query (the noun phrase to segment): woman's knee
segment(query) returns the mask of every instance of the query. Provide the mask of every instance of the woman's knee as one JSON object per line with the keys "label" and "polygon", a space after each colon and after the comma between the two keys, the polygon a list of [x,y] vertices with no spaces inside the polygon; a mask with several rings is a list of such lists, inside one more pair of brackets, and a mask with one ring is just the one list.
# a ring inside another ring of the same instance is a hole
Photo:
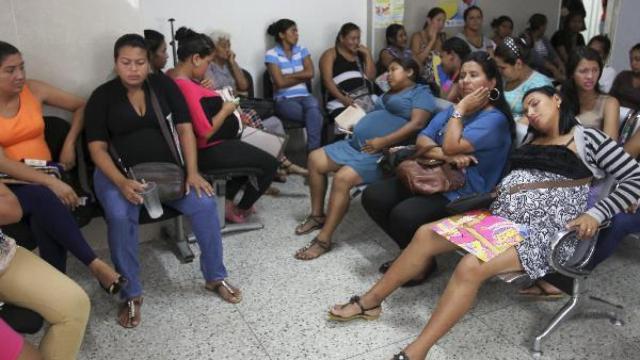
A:
{"label": "woman's knee", "polygon": [[[55,309],[61,316],[57,323],[73,323],[83,329],[88,321],[91,308],[90,300],[86,292],[76,283],[72,280],[66,277],[64,286],[56,296]],[[46,319],[53,323],[57,322],[54,320]]]}
{"label": "woman's knee", "polygon": [[482,263],[478,258],[470,254],[466,254],[461,260],[456,267],[454,271],[453,276],[457,279],[464,282],[469,282],[476,283],[485,281],[483,272]]}
{"label": "woman's knee", "polygon": [[336,173],[333,179],[332,188],[338,189],[343,191],[347,191],[349,190],[358,184],[360,178],[358,174],[350,168],[347,167],[343,167]]}

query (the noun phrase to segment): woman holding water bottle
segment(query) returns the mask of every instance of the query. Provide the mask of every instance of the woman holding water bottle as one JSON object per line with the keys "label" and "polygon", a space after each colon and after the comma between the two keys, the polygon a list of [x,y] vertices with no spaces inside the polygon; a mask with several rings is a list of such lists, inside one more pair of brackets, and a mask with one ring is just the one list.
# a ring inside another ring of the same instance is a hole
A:
{"label": "woman holding water bottle", "polygon": [[[126,34],[116,41],[114,51],[116,78],[101,85],[93,93],[88,101],[85,114],[87,139],[92,158],[96,165],[94,184],[97,196],[104,210],[108,228],[108,237],[112,260],[118,269],[129,281],[122,291],[122,296],[125,302],[120,309],[118,319],[120,325],[127,328],[136,327],[141,322],[142,288],[139,275],[138,244],[138,225],[140,209],[147,197],[146,208],[150,207],[150,189],[129,170],[132,166],[153,162],[176,163],[176,157],[172,154],[171,145],[163,138],[158,116],[167,119],[176,129],[179,152],[183,155],[186,187],[184,197],[164,203],[187,216],[198,241],[201,252],[200,259],[206,289],[218,293],[226,302],[237,303],[241,301],[240,290],[226,283],[227,272],[223,263],[221,236],[212,186],[200,176],[198,171],[196,144],[189,118],[189,112],[180,91],[171,79],[153,74],[149,75],[149,58],[144,39],[138,34]],[[153,95],[157,98],[162,115],[156,115],[152,102]],[[110,146],[113,154],[117,154],[117,160],[110,155]]]}

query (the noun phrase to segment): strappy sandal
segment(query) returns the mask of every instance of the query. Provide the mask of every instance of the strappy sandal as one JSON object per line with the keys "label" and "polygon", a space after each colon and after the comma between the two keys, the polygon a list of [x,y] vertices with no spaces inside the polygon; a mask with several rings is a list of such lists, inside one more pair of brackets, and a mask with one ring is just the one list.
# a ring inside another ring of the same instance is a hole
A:
{"label": "strappy sandal", "polygon": [[120,275],[117,280],[112,283],[107,287],[105,287],[98,279],[98,282],[100,286],[107,294],[112,295],[119,293],[122,288],[127,283],[127,279],[121,275]]}
{"label": "strappy sandal", "polygon": [[[137,327],[140,323],[141,319],[138,320],[138,323],[134,324],[133,322],[135,318],[139,316],[139,310],[144,300],[140,297],[138,298],[133,298],[128,300],[121,305],[118,315],[118,322],[122,327],[127,328],[133,328]],[[126,323],[122,324],[122,315],[124,311],[127,311],[127,319]]]}
{"label": "strappy sandal", "polygon": [[408,356],[404,351],[401,351],[400,353],[393,355],[395,356],[391,359],[394,360],[411,360]]}
{"label": "strappy sandal", "polygon": [[[242,296],[238,289],[235,288],[228,284],[225,280],[221,280],[214,285],[213,286],[205,285],[205,288],[210,291],[217,293],[223,300],[232,304],[236,304],[242,302]],[[224,296],[220,293],[220,287],[222,287],[237,300],[233,300]]]}
{"label": "strappy sandal", "polygon": [[[295,253],[294,257],[299,260],[312,260],[317,258],[322,255],[326,254],[328,252],[332,250],[332,244],[327,242],[318,240],[317,237],[304,247],[300,249]],[[303,257],[303,254],[310,250],[314,246],[318,247],[323,251],[318,254],[314,256],[310,257]]]}
{"label": "strappy sandal", "polygon": [[373,310],[381,308],[381,305],[366,309],[363,306],[360,301],[360,297],[356,295],[352,296],[347,304],[339,305],[340,309],[344,309],[346,306],[354,304],[360,308],[360,313],[347,317],[338,316],[329,309],[328,315],[330,320],[342,322],[348,322],[357,319],[361,319],[369,321],[379,319],[380,313],[373,315],[369,315],[365,312]]}
{"label": "strappy sandal", "polygon": [[325,216],[320,216],[308,215],[295,229],[295,235],[303,235],[322,228],[324,224]]}

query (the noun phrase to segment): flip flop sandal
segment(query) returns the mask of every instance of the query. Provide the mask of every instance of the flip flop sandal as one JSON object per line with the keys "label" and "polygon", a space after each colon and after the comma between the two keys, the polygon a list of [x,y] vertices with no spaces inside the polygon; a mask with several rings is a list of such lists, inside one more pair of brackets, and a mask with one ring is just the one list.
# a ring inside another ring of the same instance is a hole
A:
{"label": "flip flop sandal", "polygon": [[394,360],[411,360],[408,356],[404,351],[401,351],[400,353],[393,355],[395,356],[391,359]]}
{"label": "flip flop sandal", "polygon": [[[223,280],[219,282],[219,283],[212,287],[209,287],[205,286],[206,289],[213,292],[217,293],[223,300],[229,303],[234,304],[240,303],[242,299],[242,295],[237,293],[236,292],[225,280]],[[228,292],[237,299],[239,300],[236,301],[232,301],[226,298],[219,293],[219,289],[220,287],[224,287],[227,291]]]}
{"label": "flip flop sandal", "polygon": [[[561,299],[567,296],[566,294],[561,292],[559,293],[553,293],[549,292],[542,287],[534,284],[531,288],[536,288],[538,291],[535,293],[523,293],[519,292],[518,295],[519,297],[531,300],[544,301],[556,301]],[[527,289],[522,289],[525,290]]]}
{"label": "flip flop sandal", "polygon": [[[129,328],[128,329],[137,327],[140,323],[140,320],[137,325],[133,325],[133,320],[136,318],[137,314],[136,306],[141,307],[143,300],[142,298],[134,298],[127,301],[121,305],[119,314],[118,319],[118,323],[125,328]],[[128,313],[128,320],[125,326],[120,322],[120,316],[125,307]]]}
{"label": "flip flop sandal", "polygon": [[[317,258],[332,250],[332,244],[321,241],[316,238],[314,238],[311,242],[304,247],[298,250],[294,256],[297,260],[312,260]],[[310,249],[316,245],[323,250],[320,254],[312,257],[301,257],[303,253],[307,252]]]}
{"label": "flip flop sandal", "polygon": [[[295,232],[296,235],[304,235],[316,230],[318,230],[322,228],[324,224],[324,216],[319,216],[309,215],[296,227]],[[321,220],[318,219],[323,219]]]}
{"label": "flip flop sandal", "polygon": [[328,315],[330,320],[341,322],[348,322],[357,319],[361,319],[370,321],[375,320],[379,318],[380,314],[372,315],[365,314],[369,311],[381,308],[381,305],[366,309],[363,307],[360,301],[360,297],[356,295],[357,296],[352,296],[347,304],[340,305],[341,310],[342,309],[349,305],[353,304],[357,305],[360,309],[360,313],[348,317],[344,317],[336,315],[329,309]]}

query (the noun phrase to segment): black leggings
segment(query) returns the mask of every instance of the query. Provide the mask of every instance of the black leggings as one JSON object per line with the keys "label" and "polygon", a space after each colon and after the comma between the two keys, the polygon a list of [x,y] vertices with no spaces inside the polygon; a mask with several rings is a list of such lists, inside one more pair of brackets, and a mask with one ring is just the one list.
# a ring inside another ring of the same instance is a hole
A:
{"label": "black leggings", "polygon": [[[238,204],[239,209],[248,210],[260,197],[264,193],[271,183],[279,165],[279,161],[266,152],[258,148],[238,140],[226,140],[218,144],[211,147],[199,150],[198,157],[199,168],[205,173],[207,169],[246,168],[258,168],[262,170],[262,174],[257,177],[258,190],[249,184],[245,187],[244,194],[241,200]],[[243,185],[248,183],[246,177],[232,179],[227,184],[226,199],[233,200]]]}
{"label": "black leggings", "polygon": [[445,207],[449,200],[441,194],[426,195],[413,195],[396,177],[370,184],[364,191],[362,197],[362,204],[369,215],[398,245],[402,249],[407,247],[419,227],[427,223],[432,222],[447,216]]}

